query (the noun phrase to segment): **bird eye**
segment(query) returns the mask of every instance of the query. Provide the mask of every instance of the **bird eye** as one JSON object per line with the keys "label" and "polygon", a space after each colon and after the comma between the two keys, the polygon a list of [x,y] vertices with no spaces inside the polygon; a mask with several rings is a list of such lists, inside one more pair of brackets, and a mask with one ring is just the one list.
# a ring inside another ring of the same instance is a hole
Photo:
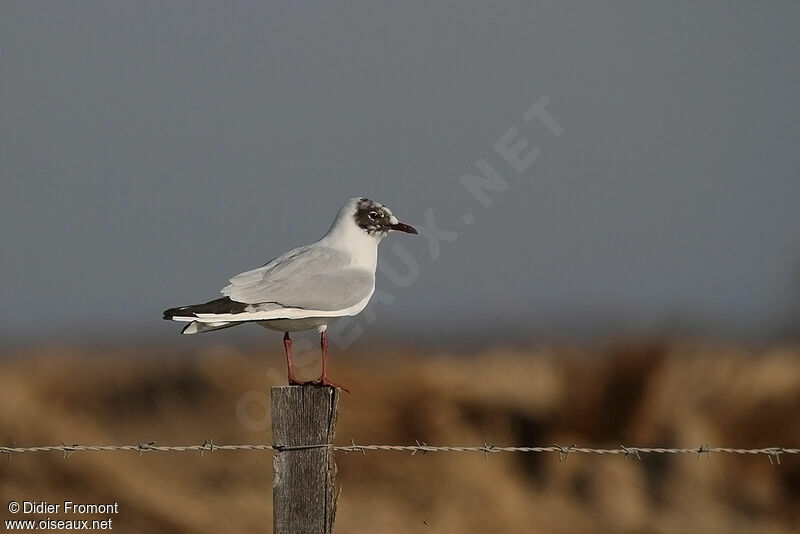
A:
{"label": "bird eye", "polygon": [[376,220],[378,217],[378,213],[375,211],[371,211],[368,213],[368,217],[373,220]]}

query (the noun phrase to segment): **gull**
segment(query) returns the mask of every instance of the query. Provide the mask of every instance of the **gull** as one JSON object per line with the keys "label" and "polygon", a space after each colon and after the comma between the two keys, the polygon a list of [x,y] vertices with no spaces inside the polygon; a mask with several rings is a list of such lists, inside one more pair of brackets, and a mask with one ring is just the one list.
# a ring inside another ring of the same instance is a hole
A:
{"label": "gull", "polygon": [[[316,242],[293,249],[259,267],[234,276],[221,291],[222,297],[205,303],[167,309],[163,319],[190,323],[181,331],[184,335],[224,329],[246,323],[255,323],[272,330],[282,331],[290,385],[308,385],[340,387],[327,378],[327,326],[337,318],[357,315],[365,308],[374,292],[378,244],[393,230],[417,235],[413,226],[399,222],[386,205],[358,196],[347,201],[339,211],[327,233]],[[320,333],[320,346],[322,354],[322,375],[317,381],[302,382],[296,377],[292,360],[290,332],[315,329]]]}

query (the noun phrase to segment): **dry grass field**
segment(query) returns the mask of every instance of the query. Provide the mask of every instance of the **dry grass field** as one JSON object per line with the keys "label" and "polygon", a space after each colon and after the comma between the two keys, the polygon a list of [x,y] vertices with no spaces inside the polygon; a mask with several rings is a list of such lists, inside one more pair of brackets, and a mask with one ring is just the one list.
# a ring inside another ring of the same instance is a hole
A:
{"label": "dry grass field", "polygon": [[[344,356],[332,350],[332,377],[352,388],[343,398],[337,433],[338,443],[455,444],[639,446],[800,446],[800,347],[746,349],[707,343],[672,341],[615,343],[594,347],[491,348],[462,357],[445,352],[381,346]],[[800,456],[784,456],[781,466],[772,466],[766,457],[663,455],[633,459],[573,454],[564,462],[555,454],[415,454],[373,452],[337,455],[341,492],[337,516],[337,533],[581,533],[585,532],[654,533],[788,533],[800,531]],[[218,346],[210,343],[197,353],[178,353],[173,349],[118,350],[46,348],[7,353],[0,361],[0,443],[22,446],[65,443],[124,444],[155,441],[162,445],[216,443],[271,443],[266,392],[276,371],[283,374],[282,354],[271,344],[269,349]],[[39,453],[0,458],[0,519],[8,519],[7,501],[120,502],[114,532],[161,533],[269,532],[271,524],[271,453],[218,451],[211,453],[76,453],[65,459],[60,453]],[[302,372],[312,378],[317,369],[309,368]]]}

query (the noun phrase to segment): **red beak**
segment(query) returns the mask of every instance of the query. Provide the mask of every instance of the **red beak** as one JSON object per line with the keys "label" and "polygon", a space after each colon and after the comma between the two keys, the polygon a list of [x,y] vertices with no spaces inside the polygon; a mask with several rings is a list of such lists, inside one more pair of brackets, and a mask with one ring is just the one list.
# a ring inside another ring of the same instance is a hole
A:
{"label": "red beak", "polygon": [[393,230],[399,231],[411,234],[418,234],[417,230],[413,227],[409,225],[402,223],[397,223],[392,225],[389,227]]}

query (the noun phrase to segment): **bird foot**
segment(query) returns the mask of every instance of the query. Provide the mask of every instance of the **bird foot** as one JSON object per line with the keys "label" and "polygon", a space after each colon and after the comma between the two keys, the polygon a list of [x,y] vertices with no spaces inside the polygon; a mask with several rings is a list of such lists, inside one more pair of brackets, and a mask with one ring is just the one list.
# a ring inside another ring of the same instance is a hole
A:
{"label": "bird foot", "polygon": [[305,385],[310,385],[316,387],[328,387],[337,388],[341,389],[347,393],[351,392],[345,387],[335,383],[328,380],[327,377],[324,376],[317,380],[305,382],[304,386]]}
{"label": "bird foot", "polygon": [[297,377],[293,375],[289,375],[288,380],[288,384],[291,385],[295,385],[302,386],[307,384],[307,382],[300,381],[300,380],[296,378]]}

